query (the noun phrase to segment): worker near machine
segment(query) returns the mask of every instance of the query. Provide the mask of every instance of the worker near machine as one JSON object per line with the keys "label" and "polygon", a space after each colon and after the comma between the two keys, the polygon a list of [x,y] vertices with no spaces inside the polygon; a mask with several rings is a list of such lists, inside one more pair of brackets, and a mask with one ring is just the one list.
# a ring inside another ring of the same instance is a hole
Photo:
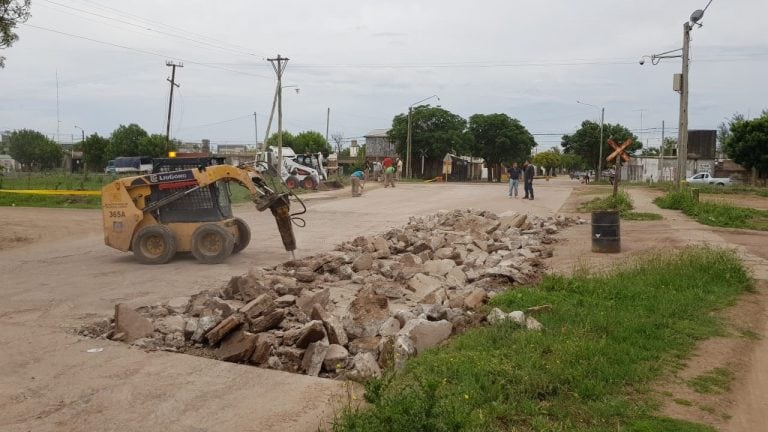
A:
{"label": "worker near machine", "polygon": [[517,162],[514,162],[512,167],[508,168],[507,171],[509,178],[509,189],[508,196],[511,197],[517,198],[518,194],[518,184],[521,173],[521,169],[518,166]]}
{"label": "worker near machine", "polygon": [[403,164],[402,160],[398,158],[396,166],[397,166],[397,172],[396,179],[398,182],[402,178]]}
{"label": "worker near machine", "polygon": [[385,188],[391,185],[394,189],[395,185],[394,178],[395,174],[395,170],[394,166],[391,165],[385,169],[384,180],[385,178],[384,186]]}
{"label": "worker near machine", "polygon": [[358,197],[362,195],[362,191],[364,186],[364,182],[366,177],[364,172],[358,169],[352,173],[350,177],[352,186],[352,197]]}

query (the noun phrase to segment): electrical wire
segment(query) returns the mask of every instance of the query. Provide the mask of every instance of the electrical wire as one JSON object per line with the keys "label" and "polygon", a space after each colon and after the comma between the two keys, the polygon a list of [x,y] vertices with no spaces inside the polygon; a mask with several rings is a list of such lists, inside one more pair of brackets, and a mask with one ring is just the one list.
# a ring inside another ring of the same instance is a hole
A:
{"label": "electrical wire", "polygon": [[[214,49],[247,56],[265,58],[262,55],[241,49],[235,49],[220,45],[208,42],[199,38],[189,37],[168,32],[149,27],[144,25],[118,18],[83,9],[51,0],[43,0],[45,2],[82,13],[122,23],[133,27],[171,37],[207,46]],[[99,5],[94,2],[86,2],[105,9],[111,9],[118,12],[118,16],[122,15],[131,19],[137,19],[148,23],[157,24],[163,27],[167,27],[189,34],[194,34],[194,33],[162,23],[123,12],[113,8]],[[217,42],[232,45],[222,41]]]}
{"label": "electrical wire", "polygon": [[170,59],[177,60],[186,63],[198,65],[204,67],[230,72],[243,75],[257,77],[272,80],[274,80],[274,77],[260,75],[242,71],[210,65],[202,62],[185,59],[160,53],[127,46],[83,36],[52,29],[47,27],[39,26],[27,23],[23,23],[24,26],[59,34],[100,44],[123,49],[143,54]]}

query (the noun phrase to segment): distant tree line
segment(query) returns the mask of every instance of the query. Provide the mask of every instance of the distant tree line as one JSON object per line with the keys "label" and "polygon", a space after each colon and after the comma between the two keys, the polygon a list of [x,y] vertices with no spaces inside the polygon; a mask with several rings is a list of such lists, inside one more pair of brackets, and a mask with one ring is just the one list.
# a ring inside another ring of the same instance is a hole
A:
{"label": "distant tree line", "polygon": [[[324,136],[320,133],[315,131],[305,131],[298,134],[294,135],[287,131],[282,131],[282,146],[289,147],[297,154],[310,153],[323,153],[326,157],[332,150],[330,144],[326,141]],[[277,146],[278,142],[278,133],[274,133],[266,140],[266,145],[271,146]]]}
{"label": "distant tree line", "polygon": [[[88,171],[103,171],[108,161],[121,156],[140,156],[161,157],[166,155],[167,151],[177,149],[178,141],[167,143],[164,135],[149,133],[136,124],[120,125],[109,137],[103,137],[95,133],[89,136],[81,143],[77,144],[72,148],[76,151],[82,151],[85,166]],[[24,170],[48,170],[61,166],[63,151],[59,145],[38,131],[24,129],[11,132],[8,149],[9,155],[22,165]]]}

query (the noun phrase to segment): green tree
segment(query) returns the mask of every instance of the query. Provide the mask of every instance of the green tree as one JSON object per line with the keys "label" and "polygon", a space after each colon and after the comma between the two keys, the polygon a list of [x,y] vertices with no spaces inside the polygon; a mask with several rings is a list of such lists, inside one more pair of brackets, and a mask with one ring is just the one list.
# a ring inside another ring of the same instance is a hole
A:
{"label": "green tree", "polygon": [[292,147],[295,152],[299,154],[304,153],[316,153],[321,152],[326,156],[330,153],[331,149],[330,145],[326,141],[324,137],[321,133],[314,131],[305,131],[296,135],[293,140],[293,145]]}
{"label": "green tree", "polygon": [[40,169],[45,170],[54,168],[60,166],[63,153],[62,149],[53,141],[46,137],[41,133],[36,131],[23,129],[12,133],[10,137],[9,154],[26,169]]}
{"label": "green tree", "polygon": [[768,174],[768,110],[765,110],[760,117],[751,120],[735,119],[730,124],[730,135],[725,143],[725,151],[728,156],[743,167],[756,170],[761,174]]}
{"label": "green tree", "polygon": [[553,170],[561,165],[562,162],[561,155],[558,151],[554,150],[547,151],[541,152],[535,155],[532,162],[537,166],[543,167],[550,176]]}
{"label": "green tree", "polygon": [[561,167],[567,171],[581,170],[585,168],[585,164],[583,159],[579,156],[574,154],[561,154]]}
{"label": "green tree", "polygon": [[121,125],[115,130],[111,134],[107,148],[106,156],[107,160],[114,159],[121,156],[143,156],[139,150],[139,142],[144,138],[148,137],[148,133],[142,128],[136,124],[130,124],[128,125]]}
{"label": "green tree", "polygon": [[[13,31],[18,24],[26,22],[30,15],[30,0],[0,0],[0,49],[4,49],[9,48],[12,44],[18,40],[18,35]],[[0,68],[4,67],[5,56],[0,56]]]}
{"label": "green tree", "polygon": [[165,157],[168,151],[175,150],[177,147],[177,141],[173,140],[168,144],[164,135],[156,134],[151,135],[140,138],[137,147],[138,155],[157,157]]}
{"label": "green tree", "polygon": [[[286,131],[282,131],[282,147],[289,147],[294,148],[294,144],[295,137],[290,132]],[[278,134],[279,133],[275,132],[267,139],[266,144],[268,146],[278,146]]]}
{"label": "green tree", "polygon": [[86,169],[92,171],[102,171],[106,165],[108,160],[106,156],[109,143],[108,139],[95,133],[85,139],[82,150]]}
{"label": "green tree", "polygon": [[[432,107],[428,105],[423,105],[413,108],[411,115],[412,160],[416,160],[419,155],[428,158],[443,158],[447,153],[464,154],[468,149],[469,138],[466,132],[466,121],[462,117],[440,107]],[[407,155],[407,144],[408,114],[398,114],[393,118],[392,127],[388,133],[388,137],[396,144],[397,152],[404,161]]]}
{"label": "green tree", "polygon": [[[468,130],[471,137],[471,152],[473,156],[477,155],[483,157],[489,167],[494,166],[498,169],[493,171],[499,176],[501,170],[499,169],[502,162],[521,162],[530,156],[532,148],[536,146],[534,138],[524,126],[516,119],[512,118],[505,114],[476,114],[470,117]],[[492,181],[491,175],[487,180]]]}
{"label": "green tree", "polygon": [[663,141],[662,148],[662,156],[672,156],[676,155],[677,143],[677,139],[670,137],[665,137]]}
{"label": "green tree", "polygon": [[[586,161],[588,168],[597,169],[600,155],[600,124],[592,121],[587,120],[582,123],[580,128],[573,134],[563,136],[561,144],[565,153],[579,155]],[[605,123],[603,129],[603,135],[604,139],[602,156],[603,154],[603,159],[613,151],[607,144],[608,138],[619,144],[623,143],[626,139],[630,138],[634,141],[627,151],[631,154],[641,149],[643,145],[633,133],[627,128],[619,124],[611,124]],[[602,164],[605,166],[605,159]]]}
{"label": "green tree", "polygon": [[658,156],[659,154],[659,148],[654,147],[651,147],[647,148],[643,148],[641,152],[642,157],[643,156]]}

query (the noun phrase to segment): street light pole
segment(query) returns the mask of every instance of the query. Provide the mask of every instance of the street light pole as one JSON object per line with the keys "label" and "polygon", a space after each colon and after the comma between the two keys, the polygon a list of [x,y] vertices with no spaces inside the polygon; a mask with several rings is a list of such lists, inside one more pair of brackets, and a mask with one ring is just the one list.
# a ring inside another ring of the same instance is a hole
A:
{"label": "street light pole", "polygon": [[[84,140],[85,142],[84,132],[83,128],[80,127],[74,124],[74,128],[82,130],[81,131],[81,140],[83,159],[83,167],[84,171],[87,171],[87,169],[85,157],[85,151]],[[74,158],[72,162],[73,164],[74,162]]]}
{"label": "street light pole", "polygon": [[411,178],[411,135],[412,121],[411,117],[412,113],[412,107],[409,107],[407,123],[407,134],[406,167],[406,178]]}
{"label": "street light pole", "polygon": [[[640,65],[645,64],[645,58],[650,58],[652,64],[657,65],[661,59],[681,57],[682,61],[682,69],[678,79],[677,74],[675,77],[676,91],[680,92],[679,122],[678,133],[678,145],[677,166],[675,178],[676,186],[680,188],[684,179],[686,178],[687,162],[688,121],[689,71],[689,57],[690,33],[694,25],[700,27],[705,12],[711,4],[713,0],[709,0],[704,9],[695,10],[691,15],[689,21],[685,22],[683,28],[683,48],[667,51],[659,54],[647,55],[640,58]],[[678,51],[682,52],[678,55],[671,54]]]}
{"label": "street light pole", "polygon": [[686,177],[687,165],[688,118],[688,89],[690,32],[692,27],[688,21],[684,25],[682,56],[682,63],[680,96],[678,142],[678,154],[677,161],[678,163],[676,177],[676,185],[679,188]]}
{"label": "street light pole", "polygon": [[438,102],[440,99],[437,95],[433,95],[428,97],[414,103],[409,106],[408,116],[407,131],[407,137],[406,172],[406,177],[410,179],[412,176],[411,158],[412,150],[412,115],[413,107],[418,104],[428,100],[432,98],[437,98]]}

